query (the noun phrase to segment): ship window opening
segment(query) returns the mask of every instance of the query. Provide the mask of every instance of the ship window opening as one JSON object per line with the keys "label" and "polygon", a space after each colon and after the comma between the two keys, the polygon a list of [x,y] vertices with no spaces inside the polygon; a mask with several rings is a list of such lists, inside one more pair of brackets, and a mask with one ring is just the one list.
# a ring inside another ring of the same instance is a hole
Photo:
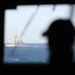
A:
{"label": "ship window opening", "polygon": [[[4,63],[8,64],[13,63],[38,63],[47,64],[49,60],[48,59],[50,55],[48,51],[47,40],[47,38],[42,36],[43,32],[47,30],[50,24],[54,21],[58,19],[71,19],[72,22],[75,27],[75,4],[74,6],[74,10],[71,16],[71,5],[67,4],[60,4],[60,5],[58,4],[54,6],[53,4],[48,4],[46,5],[22,5],[24,6],[20,5],[16,6],[16,9],[6,9],[5,12],[4,32],[4,45],[5,43],[4,50],[4,60],[3,58]],[[75,58],[74,59],[75,61]]]}

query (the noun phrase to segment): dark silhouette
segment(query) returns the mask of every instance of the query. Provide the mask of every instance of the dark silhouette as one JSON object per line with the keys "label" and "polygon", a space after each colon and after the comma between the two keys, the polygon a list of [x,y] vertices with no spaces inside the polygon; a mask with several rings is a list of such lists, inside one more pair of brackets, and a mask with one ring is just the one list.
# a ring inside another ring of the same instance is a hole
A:
{"label": "dark silhouette", "polygon": [[49,50],[51,53],[51,58],[49,59],[50,61],[50,65],[53,66],[57,66],[57,68],[59,67],[63,68],[61,67],[66,67],[64,68],[69,67],[73,65],[74,67],[73,54],[72,49],[72,45],[74,41],[74,37],[75,31],[74,33],[74,28],[70,20],[55,20],[57,21],[53,22],[49,28],[43,35],[48,37],[48,42]]}

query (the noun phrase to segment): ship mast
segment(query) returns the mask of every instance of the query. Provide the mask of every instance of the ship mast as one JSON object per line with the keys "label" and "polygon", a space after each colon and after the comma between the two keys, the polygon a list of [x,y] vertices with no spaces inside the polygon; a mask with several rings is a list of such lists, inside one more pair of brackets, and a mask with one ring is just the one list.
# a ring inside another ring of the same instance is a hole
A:
{"label": "ship mast", "polygon": [[17,33],[15,36],[15,41],[17,37]]}
{"label": "ship mast", "polygon": [[15,36],[15,46],[16,44],[17,35],[17,33]]}

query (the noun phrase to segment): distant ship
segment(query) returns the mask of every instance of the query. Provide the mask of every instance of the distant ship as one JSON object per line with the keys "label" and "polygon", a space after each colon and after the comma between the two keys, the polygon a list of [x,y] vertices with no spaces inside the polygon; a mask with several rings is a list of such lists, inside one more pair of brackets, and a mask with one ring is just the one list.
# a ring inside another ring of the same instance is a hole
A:
{"label": "distant ship", "polygon": [[16,35],[13,41],[11,41],[13,42],[9,44],[5,44],[6,47],[22,47],[27,46],[25,47],[29,46],[28,47],[31,45],[26,45],[25,42],[24,44],[22,40],[17,40],[17,35]]}

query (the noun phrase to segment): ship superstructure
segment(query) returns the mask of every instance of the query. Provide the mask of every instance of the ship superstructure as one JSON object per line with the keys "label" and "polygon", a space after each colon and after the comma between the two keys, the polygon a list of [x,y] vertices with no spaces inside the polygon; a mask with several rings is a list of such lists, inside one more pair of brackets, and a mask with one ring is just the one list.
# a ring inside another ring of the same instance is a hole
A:
{"label": "ship superstructure", "polygon": [[22,40],[17,40],[17,35],[15,35],[14,40],[13,39],[12,43],[8,44],[5,45],[9,47],[20,46],[25,46],[25,45]]}

